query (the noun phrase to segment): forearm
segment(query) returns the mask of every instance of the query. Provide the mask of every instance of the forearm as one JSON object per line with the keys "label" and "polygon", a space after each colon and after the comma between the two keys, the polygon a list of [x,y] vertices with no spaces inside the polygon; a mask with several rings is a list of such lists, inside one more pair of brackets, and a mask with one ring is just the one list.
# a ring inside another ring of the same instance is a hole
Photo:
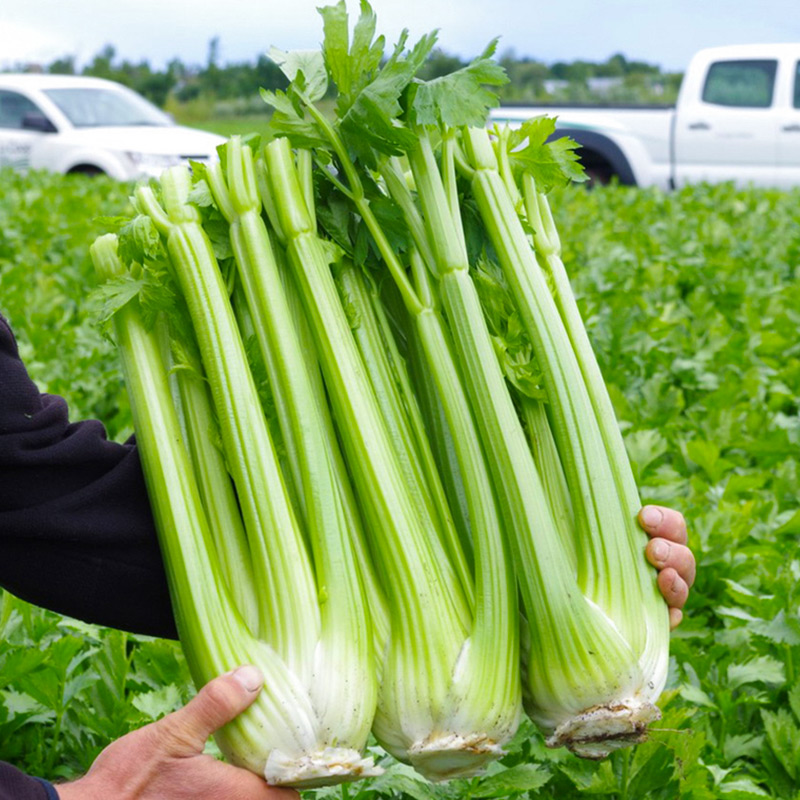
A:
{"label": "forearm", "polygon": [[136,447],[108,441],[102,425],[96,421],[69,423],[67,405],[62,398],[40,394],[19,359],[16,344],[5,321],[0,316],[0,584],[23,599],[84,620],[147,634],[172,637],[176,636],[164,573]]}

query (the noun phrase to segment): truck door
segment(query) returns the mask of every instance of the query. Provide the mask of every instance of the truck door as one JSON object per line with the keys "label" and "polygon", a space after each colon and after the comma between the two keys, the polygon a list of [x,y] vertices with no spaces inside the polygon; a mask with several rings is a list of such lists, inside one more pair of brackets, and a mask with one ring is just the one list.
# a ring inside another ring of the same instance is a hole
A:
{"label": "truck door", "polygon": [[[36,104],[23,94],[13,91],[0,89],[0,167],[10,167],[23,170],[30,166],[31,152],[36,139],[42,135],[42,125],[48,122]],[[39,122],[39,129],[34,128],[31,123]]]}
{"label": "truck door", "polygon": [[677,185],[701,181],[718,182],[732,179],[741,184],[775,185],[777,158],[777,128],[775,112],[772,108],[778,63],[773,59],[735,59],[710,62],[698,97],[686,98],[678,105],[675,122],[674,139],[675,178]]}
{"label": "truck door", "polygon": [[787,188],[800,186],[800,60],[792,65],[791,85],[789,95],[789,103],[781,106],[778,122],[778,133],[777,176],[776,185]]}

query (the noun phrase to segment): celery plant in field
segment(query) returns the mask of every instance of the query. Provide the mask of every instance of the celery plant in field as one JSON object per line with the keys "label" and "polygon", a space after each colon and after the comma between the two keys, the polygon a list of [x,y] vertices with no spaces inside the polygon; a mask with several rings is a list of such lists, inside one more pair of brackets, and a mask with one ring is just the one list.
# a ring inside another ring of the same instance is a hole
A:
{"label": "celery plant in field", "polygon": [[[287,244],[288,255],[314,336],[334,413],[358,495],[364,508],[376,564],[386,592],[392,628],[384,651],[374,732],[387,749],[435,779],[472,773],[497,756],[516,728],[519,712],[518,652],[513,582],[496,522],[480,538],[486,557],[477,590],[449,514],[434,501],[440,490],[425,480],[431,467],[426,442],[419,443],[408,385],[393,386],[392,368],[382,350],[380,316],[373,320],[368,291],[345,263],[338,267],[347,307],[343,306],[329,262],[336,250],[316,233],[304,198],[295,158],[285,138],[277,138],[265,147],[266,178]],[[492,487],[483,481],[484,503],[493,503]],[[359,313],[354,337],[348,311]]]}
{"label": "celery plant in field", "polygon": [[[316,152],[322,181],[334,186],[327,196],[343,199],[358,222],[355,231],[344,231],[338,207],[316,213],[366,265],[373,258],[396,286],[447,415],[453,442],[474,441],[483,474],[490,477],[493,503],[514,558],[531,644],[525,656],[525,691],[529,713],[548,732],[551,745],[566,744],[583,756],[601,757],[615,747],[641,739],[658,710],[653,706],[666,678],[667,611],[656,590],[654,574],[642,557],[644,537],[634,523],[639,502],[616,422],[557,253],[557,242],[542,191],[580,175],[569,142],[545,143],[551,122],[535,122],[494,144],[481,125],[495,97],[486,87],[505,79],[488,52],[460,71],[425,83],[414,78],[436,38],[427,36],[407,52],[404,38],[382,64],[383,39],[374,39],[374,16],[365,4],[350,40],[344,5],[322,9],[325,31],[322,61],[308,55],[273,53],[292,82],[287,93],[264,93],[274,110],[275,134]],[[511,387],[497,330],[476,286],[476,257],[498,265],[539,379],[534,398]],[[469,528],[475,547],[476,598],[486,598],[480,575],[488,563],[477,542],[488,531],[478,509],[469,508]],[[314,105],[331,77],[338,91],[336,122],[329,122]],[[467,498],[476,498],[466,483],[477,463],[464,452],[457,461]],[[452,429],[466,418],[470,420],[468,437]]]}
{"label": "celery plant in field", "polygon": [[[276,362],[290,373],[278,385],[293,396],[284,436],[301,455],[304,529],[287,489],[218,265],[196,209],[187,202],[191,184],[188,170],[175,168],[161,178],[163,207],[150,187],[138,188],[134,202],[162,234],[175,278],[185,298],[214,405],[225,464],[233,480],[242,519],[228,521],[202,507],[166,388],[166,375],[134,310],[126,306],[117,318],[117,328],[149,487],[170,577],[182,641],[195,681],[200,684],[244,661],[260,665],[267,683],[255,705],[217,735],[220,747],[233,761],[263,774],[270,782],[303,786],[347,780],[374,773],[372,761],[361,757],[374,712],[376,685],[371,627],[360,575],[332,469],[323,425],[285,305],[273,310],[281,329],[264,361],[274,371]],[[257,208],[247,207],[255,194],[240,190],[231,204],[243,220],[233,235],[242,270],[262,270],[261,276],[247,276],[274,306],[281,302],[279,279]],[[216,565],[207,521],[209,517],[228,534],[243,526],[251,570],[228,558],[226,581]],[[110,241],[100,239],[92,251],[99,271],[107,276],[124,270]],[[257,598],[257,612],[237,606],[238,582],[246,582]],[[126,343],[133,330],[143,343],[137,348]],[[189,522],[173,523],[177,513],[191,516]],[[192,409],[184,415],[187,427],[192,426]],[[227,512],[238,516],[238,508],[227,506]],[[266,288],[257,281],[278,281]]]}

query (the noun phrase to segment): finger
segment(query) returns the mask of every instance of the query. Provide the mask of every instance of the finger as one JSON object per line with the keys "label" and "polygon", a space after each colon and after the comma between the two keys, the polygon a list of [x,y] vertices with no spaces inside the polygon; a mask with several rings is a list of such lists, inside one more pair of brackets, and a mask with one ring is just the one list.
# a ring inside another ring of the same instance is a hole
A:
{"label": "finger", "polygon": [[688,597],[689,589],[687,584],[678,574],[674,569],[668,568],[659,572],[657,579],[659,589],[669,607],[681,609],[685,604]]}
{"label": "finger", "polygon": [[253,666],[243,666],[231,672],[214,679],[204,686],[200,691],[187,705],[156,723],[159,732],[165,739],[163,746],[172,755],[191,755],[201,753],[210,735],[235,718],[253,703],[264,683],[264,677],[260,670]]}
{"label": "finger", "polygon": [[661,537],[682,545],[687,544],[688,539],[686,523],[682,514],[676,510],[654,505],[646,505],[640,511],[638,517],[641,527],[651,536]]}
{"label": "finger", "polygon": [[265,783],[264,779],[245,769],[221,762],[215,761],[213,765],[213,775],[204,776],[204,796],[212,797],[239,798],[247,798],[247,800],[299,800],[299,794],[295,789],[271,786]]}
{"label": "finger", "polygon": [[683,616],[683,612],[678,608],[669,608],[669,614],[670,630],[674,630],[681,623]]}
{"label": "finger", "polygon": [[693,586],[696,575],[696,564],[694,556],[690,549],[684,545],[673,543],[661,537],[650,539],[645,550],[648,561],[659,570],[673,568],[689,587]]}

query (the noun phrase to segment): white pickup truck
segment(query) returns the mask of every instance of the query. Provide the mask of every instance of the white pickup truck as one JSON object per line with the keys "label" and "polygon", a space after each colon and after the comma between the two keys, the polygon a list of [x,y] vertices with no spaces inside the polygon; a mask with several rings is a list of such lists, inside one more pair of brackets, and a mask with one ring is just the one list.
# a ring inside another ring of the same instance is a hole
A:
{"label": "white pickup truck", "polygon": [[556,136],[569,135],[581,145],[580,155],[592,178],[603,182],[615,177],[623,184],[672,188],[690,183],[732,181],[742,185],[789,187],[800,185],[800,43],[730,46],[700,50],[692,59],[685,74],[675,107],[501,107],[492,111],[492,120],[515,125],[535,115],[557,116]]}
{"label": "white pickup truck", "polygon": [[160,174],[165,168],[192,160],[206,161],[216,159],[216,147],[225,139],[206,132],[177,125],[170,117],[136,93],[114,82],[90,77],[28,74],[0,74],[0,167],[7,166],[19,169],[47,169],[62,173],[105,173],[120,181]]}

